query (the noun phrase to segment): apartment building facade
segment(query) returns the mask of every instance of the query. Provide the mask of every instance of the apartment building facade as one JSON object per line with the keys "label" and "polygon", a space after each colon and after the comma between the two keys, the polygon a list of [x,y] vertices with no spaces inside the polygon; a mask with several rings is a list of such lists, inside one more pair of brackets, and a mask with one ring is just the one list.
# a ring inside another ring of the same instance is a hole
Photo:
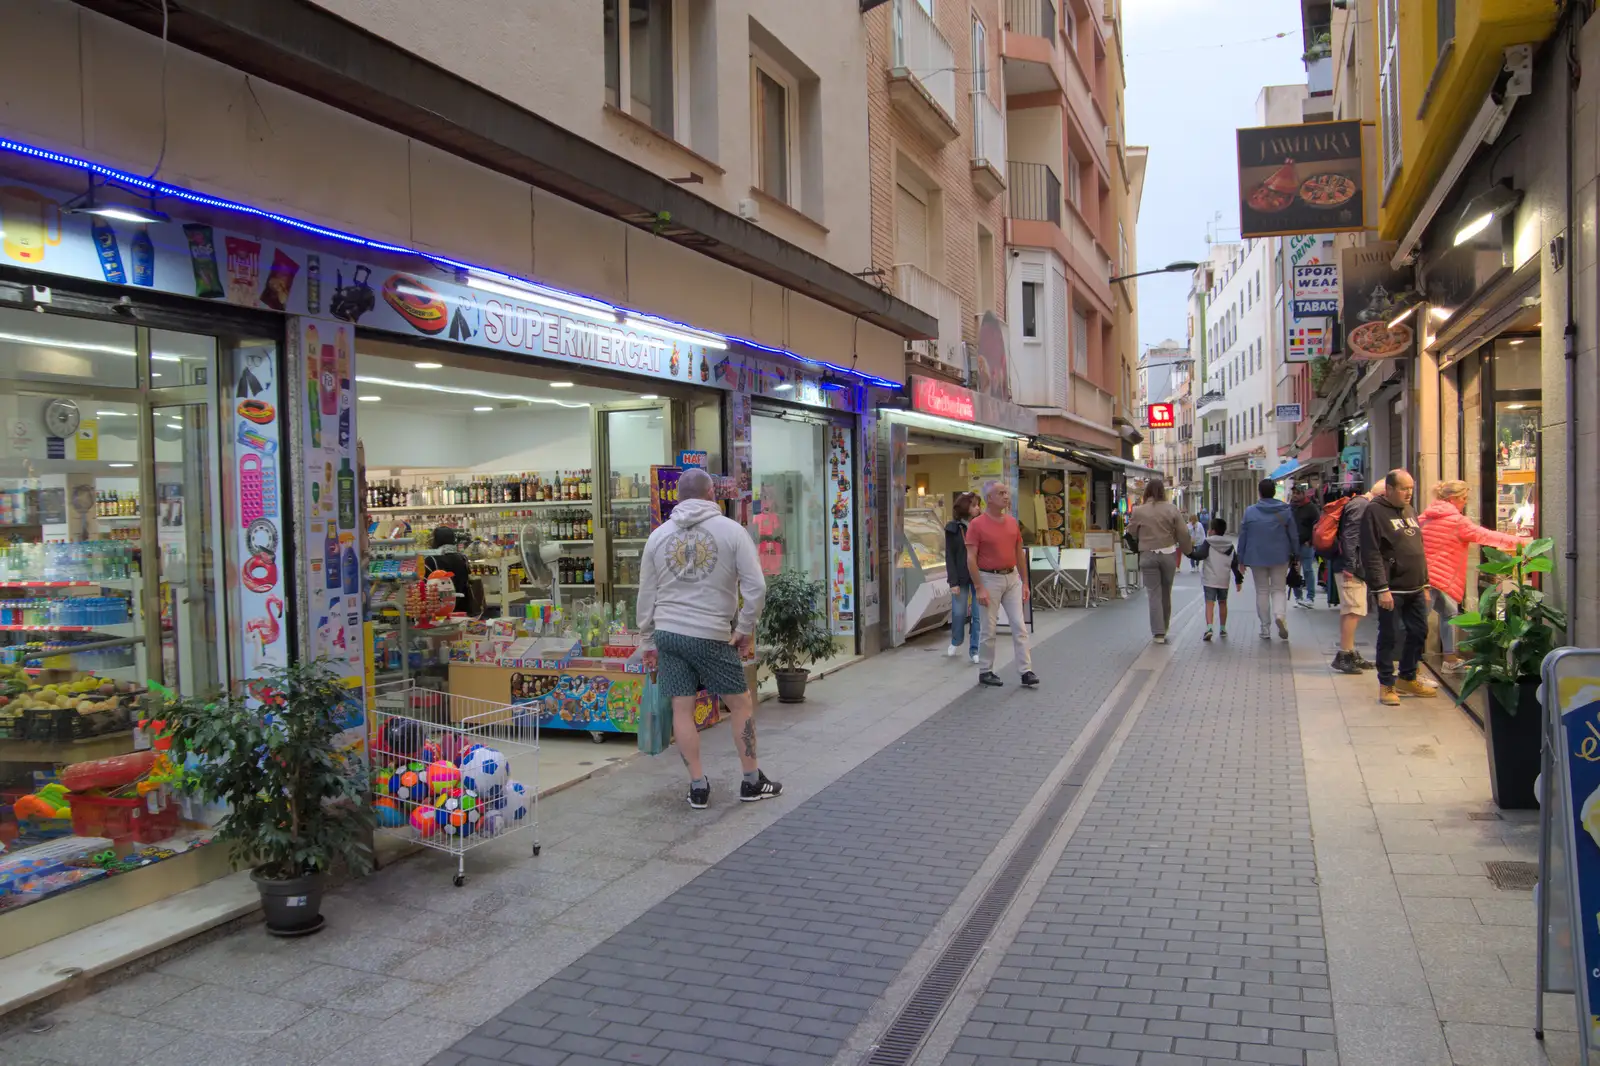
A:
{"label": "apartment building facade", "polygon": [[1117,5],[1079,0],[1005,0],[1003,45],[1007,112],[1011,335],[1018,365],[1034,368],[1019,377],[1019,400],[1039,409],[1041,436],[1121,457],[1123,453],[1133,366],[1133,300],[1109,284],[1119,261],[1131,263],[1134,248],[1132,226],[1142,185],[1142,152],[1128,153],[1123,130],[1120,10]]}

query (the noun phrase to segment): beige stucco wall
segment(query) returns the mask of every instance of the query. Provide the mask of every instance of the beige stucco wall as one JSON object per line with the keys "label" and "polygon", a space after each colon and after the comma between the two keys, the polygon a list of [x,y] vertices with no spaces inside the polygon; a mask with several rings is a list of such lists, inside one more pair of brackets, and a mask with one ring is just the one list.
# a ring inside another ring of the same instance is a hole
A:
{"label": "beige stucco wall", "polygon": [[861,101],[866,85],[866,44],[857,0],[686,0],[686,10],[711,12],[714,41],[716,120],[709,133],[691,123],[688,148],[605,108],[602,6],[597,0],[381,0],[313,0],[322,7],[665,178],[698,172],[705,182],[683,187],[730,211],[752,195],[753,169],[750,72],[751,20],[757,22],[820,79],[823,203],[814,221],[764,202],[758,225],[852,272],[869,265],[868,201],[861,194],[867,179],[867,120]]}
{"label": "beige stucco wall", "polygon": [[[711,329],[791,348],[807,356],[849,365],[855,355],[862,370],[899,380],[903,373],[902,342],[890,333],[707,257],[325,105],[173,46],[168,52],[165,124],[161,104],[161,44],[156,38],[62,0],[6,0],[7,34],[27,43],[0,66],[0,130],[21,140],[146,174],[159,166],[161,179],[371,237],[434,251]],[[855,231],[865,246],[865,182],[852,199],[863,216]]]}

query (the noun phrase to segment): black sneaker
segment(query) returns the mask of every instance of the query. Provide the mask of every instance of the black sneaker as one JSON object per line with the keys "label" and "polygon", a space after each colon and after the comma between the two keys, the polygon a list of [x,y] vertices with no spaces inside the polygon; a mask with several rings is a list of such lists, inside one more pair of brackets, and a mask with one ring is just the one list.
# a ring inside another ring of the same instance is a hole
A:
{"label": "black sneaker", "polygon": [[993,687],[1001,687],[1004,683],[1002,679],[992,671],[984,671],[979,673],[978,682],[981,685]]}
{"label": "black sneaker", "polygon": [[747,781],[742,781],[740,788],[740,802],[754,802],[779,796],[782,791],[782,784],[769,780],[763,772],[759,772],[758,782],[753,784]]}
{"label": "black sneaker", "polygon": [[1352,653],[1341,651],[1336,654],[1332,663],[1332,670],[1349,675],[1357,675],[1363,672],[1353,659]]}
{"label": "black sneaker", "polygon": [[688,804],[695,809],[705,809],[709,804],[710,787],[709,778],[705,778],[706,784],[702,787],[697,787],[691,782],[687,798]]}
{"label": "black sneaker", "polygon": [[1039,686],[1040,680],[1036,674],[1032,670],[1021,673],[1020,682],[1023,687],[1034,688]]}
{"label": "black sneaker", "polygon": [[1351,662],[1360,670],[1365,671],[1370,671],[1377,669],[1376,663],[1367,660],[1362,657],[1359,652],[1352,652],[1350,658]]}

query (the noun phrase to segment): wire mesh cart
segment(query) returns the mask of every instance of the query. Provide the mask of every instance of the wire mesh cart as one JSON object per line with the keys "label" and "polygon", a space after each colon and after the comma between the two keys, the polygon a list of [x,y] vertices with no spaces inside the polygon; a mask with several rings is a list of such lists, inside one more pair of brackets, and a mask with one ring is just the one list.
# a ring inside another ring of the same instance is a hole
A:
{"label": "wire mesh cart", "polygon": [[532,855],[540,855],[537,828],[539,725],[535,708],[469,698],[418,686],[412,679],[375,687],[371,713],[371,757],[374,803],[379,830],[455,856],[458,864],[453,881],[457,888],[466,882],[466,852],[526,831],[532,835]]}

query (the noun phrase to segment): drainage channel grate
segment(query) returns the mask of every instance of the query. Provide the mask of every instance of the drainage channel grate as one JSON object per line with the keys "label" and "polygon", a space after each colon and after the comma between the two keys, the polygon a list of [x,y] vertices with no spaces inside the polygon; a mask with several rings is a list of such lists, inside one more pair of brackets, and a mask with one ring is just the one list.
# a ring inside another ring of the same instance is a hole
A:
{"label": "drainage channel grate", "polygon": [[911,1062],[1026,880],[1124,718],[1128,713],[1151,671],[1141,669],[1131,674],[1131,681],[1112,712],[1066,774],[1052,798],[1027,831],[1021,842],[865,1060],[865,1066],[905,1066]]}
{"label": "drainage channel grate", "polygon": [[1537,863],[1518,861],[1491,861],[1486,863],[1487,874],[1492,883],[1498,888],[1506,890],[1532,890],[1538,882],[1539,872]]}

